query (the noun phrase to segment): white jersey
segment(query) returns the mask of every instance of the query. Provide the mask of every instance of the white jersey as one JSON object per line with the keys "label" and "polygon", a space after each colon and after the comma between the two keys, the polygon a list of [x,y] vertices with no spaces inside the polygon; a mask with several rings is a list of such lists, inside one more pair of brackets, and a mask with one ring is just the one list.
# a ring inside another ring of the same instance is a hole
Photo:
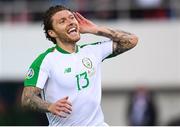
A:
{"label": "white jersey", "polygon": [[77,51],[71,54],[67,52],[61,48],[57,46],[49,49],[38,57],[32,64],[27,74],[25,81],[25,86],[34,86],[43,89],[42,98],[48,102],[53,103],[60,99],[66,96],[70,96],[68,100],[72,103],[72,113],[67,115],[67,118],[63,118],[52,114],[53,113],[46,113],[50,126],[55,126],[62,125],[67,126],[71,125],[76,126],[76,125],[80,126],[85,125],[104,125],[104,118],[100,104],[101,102],[101,62],[107,57],[112,54],[112,41],[111,41],[100,42],[91,45],[81,46],[83,47],[77,46]]}

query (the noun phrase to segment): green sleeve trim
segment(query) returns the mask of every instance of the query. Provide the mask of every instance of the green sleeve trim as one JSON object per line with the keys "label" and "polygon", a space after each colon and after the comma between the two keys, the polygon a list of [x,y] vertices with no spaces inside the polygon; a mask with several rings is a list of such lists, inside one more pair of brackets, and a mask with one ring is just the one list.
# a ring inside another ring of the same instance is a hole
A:
{"label": "green sleeve trim", "polygon": [[53,48],[50,48],[45,52],[39,55],[31,65],[25,78],[24,82],[24,86],[36,86],[39,74],[40,67],[46,55],[54,50],[55,47],[51,47]]}
{"label": "green sleeve trim", "polygon": [[104,59],[104,60],[107,59],[117,56],[119,54],[116,55],[112,53],[113,54],[111,54],[105,58]]}
{"label": "green sleeve trim", "polygon": [[101,44],[101,42],[94,42],[96,43],[85,44],[80,46],[80,48],[82,48],[89,45],[94,45]]}
{"label": "green sleeve trim", "polygon": [[[82,48],[89,45],[97,45],[102,43],[100,42],[94,42],[96,43],[85,44],[80,46],[80,48]],[[113,54],[111,54],[102,60],[103,62],[106,58],[107,59],[117,56],[119,54],[116,55],[112,53]]]}

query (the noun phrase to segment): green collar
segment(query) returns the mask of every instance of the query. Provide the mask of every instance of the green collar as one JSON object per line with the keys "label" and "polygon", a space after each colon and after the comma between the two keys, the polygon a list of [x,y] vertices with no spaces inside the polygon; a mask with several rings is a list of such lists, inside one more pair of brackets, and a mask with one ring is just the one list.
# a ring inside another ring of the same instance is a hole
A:
{"label": "green collar", "polygon": [[[56,49],[60,52],[64,54],[72,54],[67,51],[63,49],[57,45],[56,44]],[[75,53],[77,53],[79,49],[78,50],[79,46],[77,45],[76,44],[76,49]]]}

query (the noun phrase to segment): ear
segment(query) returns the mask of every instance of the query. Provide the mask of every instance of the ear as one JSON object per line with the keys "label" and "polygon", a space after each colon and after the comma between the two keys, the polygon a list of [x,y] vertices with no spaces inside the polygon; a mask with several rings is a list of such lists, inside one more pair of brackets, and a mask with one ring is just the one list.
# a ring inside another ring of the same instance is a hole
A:
{"label": "ear", "polygon": [[57,34],[52,30],[48,30],[49,37],[50,36],[54,38],[58,37],[57,36]]}

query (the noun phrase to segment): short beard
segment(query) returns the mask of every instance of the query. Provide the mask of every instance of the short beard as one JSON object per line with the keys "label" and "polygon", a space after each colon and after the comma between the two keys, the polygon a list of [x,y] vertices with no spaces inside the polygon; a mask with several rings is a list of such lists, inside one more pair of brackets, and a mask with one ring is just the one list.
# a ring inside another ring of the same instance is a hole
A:
{"label": "short beard", "polygon": [[58,35],[58,40],[59,40],[63,43],[75,44],[80,40],[80,36],[78,39],[74,40],[73,40],[66,36],[61,36],[59,37]]}

